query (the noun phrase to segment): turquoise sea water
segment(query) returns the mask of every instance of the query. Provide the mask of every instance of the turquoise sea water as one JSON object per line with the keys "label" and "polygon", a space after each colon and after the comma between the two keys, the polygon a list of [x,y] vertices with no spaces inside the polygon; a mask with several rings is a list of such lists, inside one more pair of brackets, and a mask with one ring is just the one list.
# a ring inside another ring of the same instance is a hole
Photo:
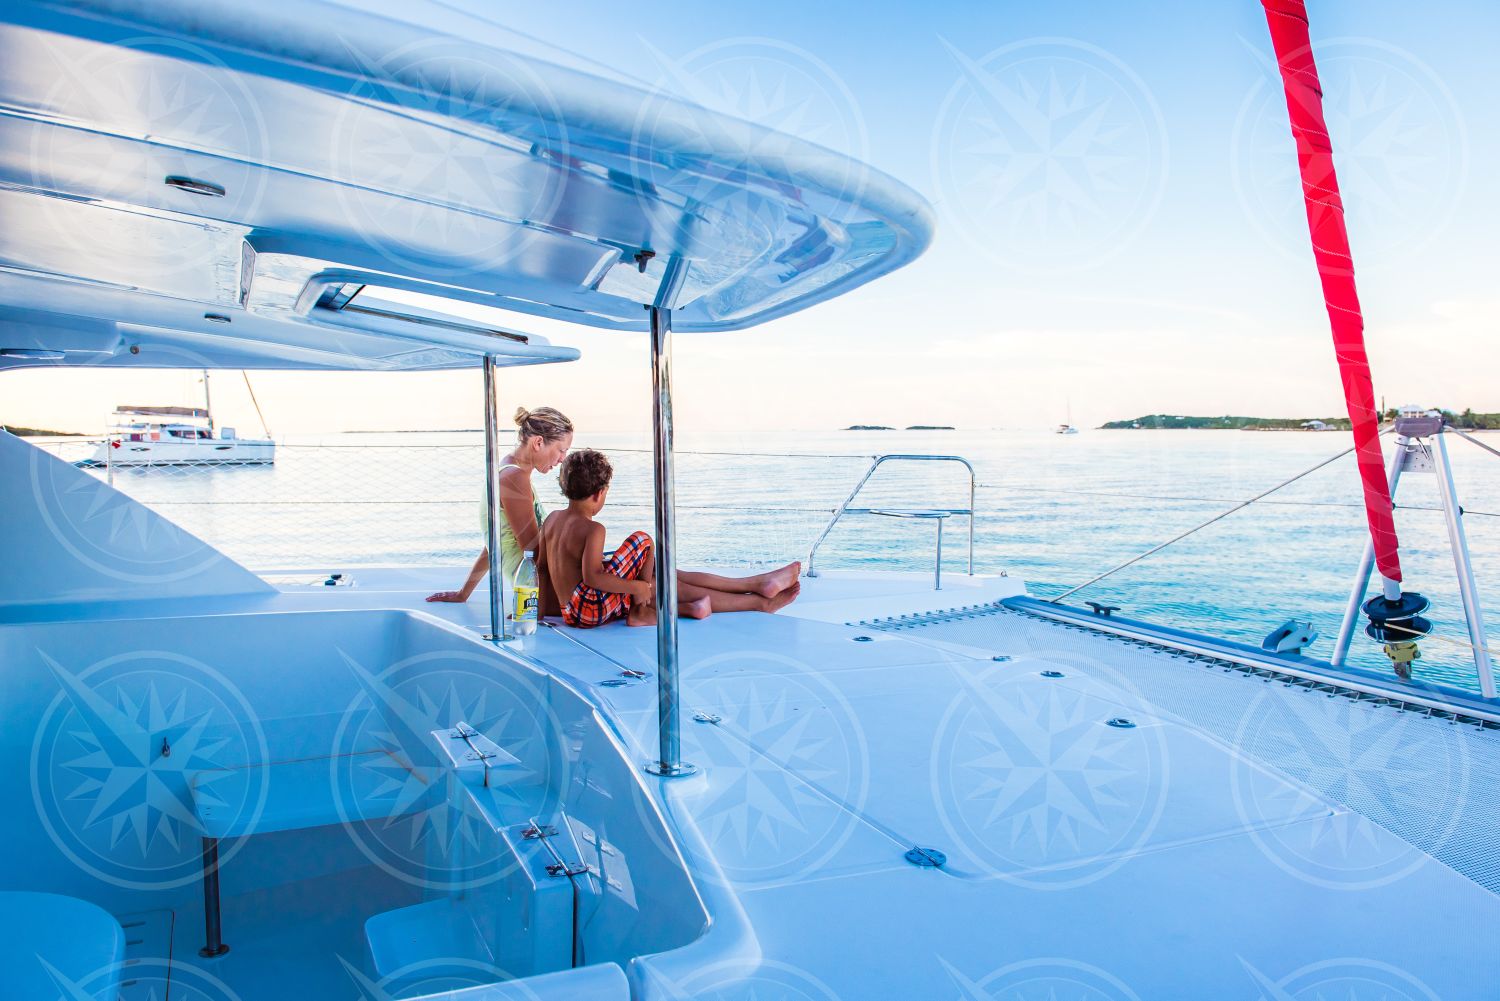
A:
{"label": "turquoise sea water", "polygon": [[[875,453],[963,454],[978,470],[975,570],[1022,577],[1038,597],[1058,594],[1348,447],[1347,434],[1214,431],[1085,431],[1071,437],[1040,431],[875,432],[679,434],[677,472],[681,566],[748,566],[801,558]],[[116,483],[253,567],[465,563],[479,547],[482,455],[477,434],[295,436],[281,447],[275,468],[116,471]],[[1353,457],[1348,456],[1072,598],[1106,601],[1136,617],[1254,643],[1289,617],[1310,618],[1323,634],[1308,653],[1328,657],[1365,536]],[[1432,474],[1409,474],[1399,488],[1397,521],[1407,586],[1430,596],[1439,639],[1425,643],[1419,674],[1473,687],[1474,677],[1442,514]],[[931,570],[934,549],[931,523],[851,516],[842,521],[819,554],[819,566]],[[1450,445],[1481,597],[1500,601],[1500,519],[1485,512],[1500,512],[1500,460],[1455,437]],[[618,470],[604,518],[613,538],[651,525],[649,439],[643,434],[580,434],[576,443],[611,453]],[[966,507],[968,476],[958,464],[883,465],[857,503],[861,506]],[[956,516],[945,529],[945,573],[967,570],[967,525]],[[1373,643],[1360,638],[1352,660],[1382,670],[1385,660]],[[562,502],[552,479],[538,477],[537,488],[546,507]]]}

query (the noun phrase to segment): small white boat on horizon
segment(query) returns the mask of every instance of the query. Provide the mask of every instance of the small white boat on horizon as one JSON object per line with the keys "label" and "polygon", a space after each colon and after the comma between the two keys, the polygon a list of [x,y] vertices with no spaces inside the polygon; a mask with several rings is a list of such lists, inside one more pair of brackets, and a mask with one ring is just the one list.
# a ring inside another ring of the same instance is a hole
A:
{"label": "small white boat on horizon", "polygon": [[1065,423],[1058,426],[1055,433],[1066,435],[1070,435],[1079,433],[1077,428],[1069,424]]}

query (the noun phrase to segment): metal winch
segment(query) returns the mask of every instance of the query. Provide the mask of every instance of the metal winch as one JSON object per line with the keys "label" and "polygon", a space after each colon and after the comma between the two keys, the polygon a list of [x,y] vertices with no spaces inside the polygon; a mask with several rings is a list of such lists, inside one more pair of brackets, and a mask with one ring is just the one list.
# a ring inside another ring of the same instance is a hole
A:
{"label": "metal winch", "polygon": [[1364,603],[1363,609],[1369,620],[1365,630],[1367,635],[1381,644],[1383,651],[1390,660],[1396,674],[1404,680],[1411,680],[1413,662],[1421,657],[1418,640],[1432,631],[1432,623],[1420,614],[1428,609],[1430,601],[1417,592],[1402,591],[1395,600],[1378,595]]}

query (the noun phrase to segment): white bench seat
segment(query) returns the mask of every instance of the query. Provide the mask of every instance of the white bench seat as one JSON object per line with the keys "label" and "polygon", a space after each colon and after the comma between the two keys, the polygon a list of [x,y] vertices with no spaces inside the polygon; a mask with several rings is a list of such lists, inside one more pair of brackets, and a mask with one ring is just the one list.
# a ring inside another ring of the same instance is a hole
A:
{"label": "white bench seat", "polygon": [[49,893],[8,891],[0,893],[0,991],[5,997],[19,999],[62,997],[117,1001],[125,945],[125,934],[119,922],[104,909],[80,899]]}
{"label": "white bench seat", "polygon": [[[350,822],[384,819],[397,815],[397,797],[337,796],[334,787],[335,768],[349,768],[369,775],[378,758],[397,759],[385,750],[370,750],[348,755],[346,761],[327,757],[313,757],[197,773],[193,781],[195,811],[205,837],[221,839],[310,828]],[[263,783],[265,803],[258,812],[254,807]]]}

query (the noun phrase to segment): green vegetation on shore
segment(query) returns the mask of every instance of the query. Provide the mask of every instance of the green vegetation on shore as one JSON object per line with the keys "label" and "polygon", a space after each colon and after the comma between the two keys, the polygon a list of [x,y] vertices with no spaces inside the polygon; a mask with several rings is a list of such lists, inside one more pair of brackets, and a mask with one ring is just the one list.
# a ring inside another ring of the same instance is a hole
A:
{"label": "green vegetation on shore", "polygon": [[38,429],[18,426],[0,425],[0,429],[20,437],[63,437],[82,436],[78,433],[44,429]]}
{"label": "green vegetation on shore", "polygon": [[[1101,425],[1101,429],[1223,429],[1248,430],[1349,430],[1351,426],[1348,417],[1300,418],[1275,418],[1226,415],[1212,417],[1162,414],[1151,414],[1128,420],[1112,421]],[[1459,429],[1500,429],[1500,413],[1476,413],[1470,408],[1458,413],[1446,410],[1441,411],[1449,424]],[[1383,414],[1384,421],[1394,421],[1398,411],[1392,407]]]}
{"label": "green vegetation on shore", "polygon": [[1130,420],[1112,421],[1102,425],[1102,429],[1224,429],[1247,430],[1303,430],[1309,422],[1316,421],[1333,430],[1348,430],[1350,426],[1349,418],[1272,418],[1241,416],[1218,416],[1212,417],[1158,414],[1150,414]]}
{"label": "green vegetation on shore", "polygon": [[[1477,413],[1467,408],[1459,413],[1443,410],[1443,414],[1449,424],[1457,428],[1471,430],[1500,429],[1500,413]],[[1394,419],[1395,412],[1391,411],[1388,415],[1388,419]]]}

